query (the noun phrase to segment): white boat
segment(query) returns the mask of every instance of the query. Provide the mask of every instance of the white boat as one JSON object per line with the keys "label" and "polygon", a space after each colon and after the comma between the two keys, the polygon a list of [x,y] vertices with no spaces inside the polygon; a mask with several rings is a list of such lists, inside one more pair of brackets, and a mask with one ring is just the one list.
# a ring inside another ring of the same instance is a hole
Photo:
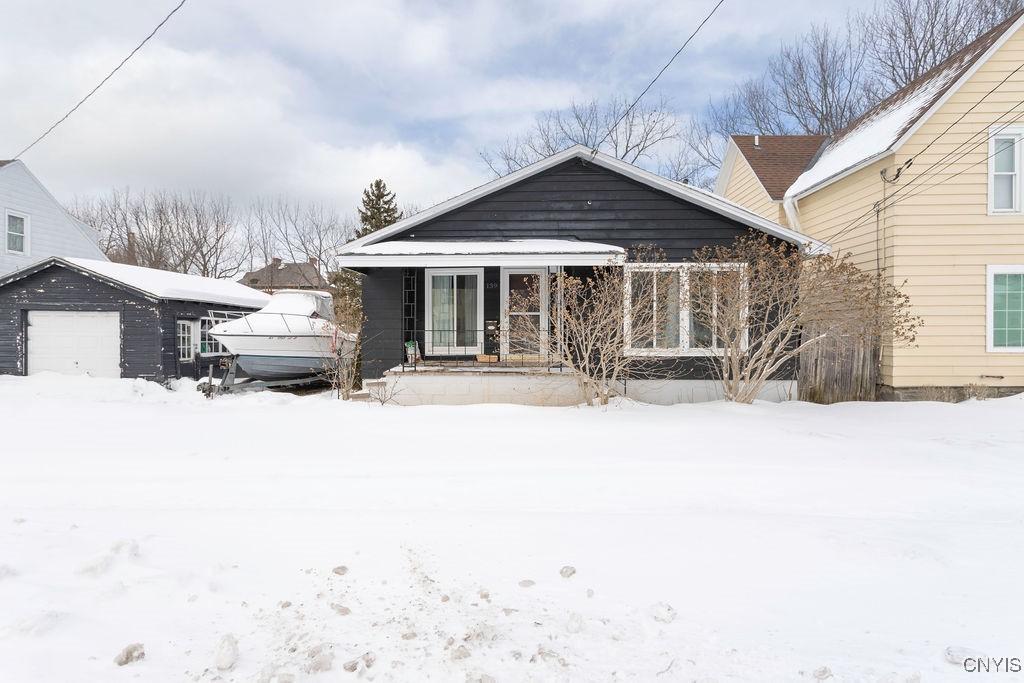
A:
{"label": "white boat", "polygon": [[335,323],[331,294],[325,292],[298,290],[282,290],[272,295],[269,303],[259,311],[215,325],[209,333],[237,358],[238,367],[250,378],[258,380],[281,380],[307,378],[325,373],[338,362],[351,362],[356,339],[355,335],[344,332]]}

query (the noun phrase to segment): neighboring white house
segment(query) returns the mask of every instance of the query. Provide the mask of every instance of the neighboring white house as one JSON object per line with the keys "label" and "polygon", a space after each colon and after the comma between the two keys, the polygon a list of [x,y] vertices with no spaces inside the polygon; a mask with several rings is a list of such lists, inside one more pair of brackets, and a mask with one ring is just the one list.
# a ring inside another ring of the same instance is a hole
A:
{"label": "neighboring white house", "polygon": [[0,161],[0,203],[2,238],[0,242],[0,277],[51,256],[85,258],[107,260],[97,242],[97,236],[92,228],[71,216],[20,160]]}

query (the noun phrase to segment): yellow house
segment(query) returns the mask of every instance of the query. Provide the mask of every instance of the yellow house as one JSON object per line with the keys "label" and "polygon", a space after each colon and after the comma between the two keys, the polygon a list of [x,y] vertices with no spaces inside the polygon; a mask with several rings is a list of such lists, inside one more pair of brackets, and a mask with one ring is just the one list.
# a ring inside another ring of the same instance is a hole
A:
{"label": "yellow house", "polygon": [[[1024,11],[1018,13],[884,101],[834,137],[820,142],[798,175],[782,193],[774,185],[797,161],[810,142],[802,136],[738,136],[731,138],[715,191],[757,213],[828,243],[839,253],[849,253],[862,268],[881,271],[910,295],[914,311],[924,320],[914,346],[883,349],[882,381],[896,398],[935,394],[933,387],[946,387],[960,393],[973,386],[997,387],[1000,392],[1024,391],[1024,144]],[[767,161],[765,150],[775,150],[775,165]]]}

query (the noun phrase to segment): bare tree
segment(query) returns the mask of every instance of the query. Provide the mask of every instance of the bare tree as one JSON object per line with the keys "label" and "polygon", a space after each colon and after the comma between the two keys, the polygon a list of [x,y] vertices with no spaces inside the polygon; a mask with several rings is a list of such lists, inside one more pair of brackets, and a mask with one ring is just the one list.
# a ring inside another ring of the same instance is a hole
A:
{"label": "bare tree", "polygon": [[829,255],[808,256],[789,245],[770,240],[766,235],[741,236],[732,245],[708,247],[695,254],[695,266],[690,270],[687,285],[693,338],[708,351],[708,367],[720,378],[726,399],[747,404],[759,397],[767,382],[777,377],[783,369],[795,366],[801,352],[828,339],[837,344],[851,344],[866,340],[872,342],[912,343],[921,320],[911,313],[909,298],[883,274],[863,272],[846,258]]}
{"label": "bare tree", "polygon": [[870,11],[860,13],[855,18],[858,30],[866,38],[872,69],[882,81],[887,91],[894,91],[912,82],[1021,8],[1021,0],[887,0]]}
{"label": "bare tree", "polygon": [[481,151],[480,156],[495,176],[502,176],[577,144],[586,145],[632,163],[652,159],[663,144],[676,140],[680,132],[679,120],[665,97],[649,103],[642,102],[630,109],[631,102],[624,97],[616,97],[604,102],[593,100],[582,103],[574,103],[567,109],[543,112],[537,116],[531,129],[524,133],[510,138],[498,149]]}
{"label": "bare tree", "polygon": [[852,28],[834,29],[824,25],[814,25],[808,34],[793,42],[782,46],[777,56],[769,60],[768,75],[776,95],[776,105],[782,117],[793,122],[800,133],[830,135],[842,130],[879,98],[879,89],[868,65],[868,52],[865,40]]}
{"label": "bare tree", "polygon": [[[545,282],[537,281],[525,291],[509,294],[509,311],[535,310],[536,301],[541,300],[540,289],[545,286],[550,293],[549,325],[542,325],[538,316],[508,315],[509,329],[504,331],[512,355],[537,356],[568,369],[576,380],[583,402],[605,404],[619,391],[624,379],[646,377],[659,360],[643,354],[629,354],[628,348],[644,348],[648,339],[653,343],[655,331],[671,313],[669,298],[655,296],[657,286],[667,287],[664,276],[654,271],[647,277],[626,278],[622,264],[594,267],[585,276],[561,272],[554,274]],[[652,262],[664,259],[657,251],[648,247],[639,247],[631,252],[633,262]],[[636,331],[634,336],[627,335],[627,330]]]}
{"label": "bare tree", "polygon": [[[334,210],[321,203],[305,203],[285,197],[270,198],[258,198],[252,202],[242,222],[242,228],[252,255],[250,269],[270,263],[274,257],[280,257],[291,262],[307,262],[315,264],[317,274],[326,279],[336,270],[335,261],[341,246],[355,234],[355,225],[353,219],[345,220]],[[320,281],[311,274],[308,286],[319,286]]]}
{"label": "bare tree", "polygon": [[234,207],[227,197],[196,192],[186,194],[166,191],[148,191],[134,192],[127,188],[123,190],[114,188],[109,195],[74,202],[70,209],[77,217],[99,231],[101,247],[111,260],[154,268],[214,277],[230,277],[238,273],[247,260],[247,245],[238,232]]}

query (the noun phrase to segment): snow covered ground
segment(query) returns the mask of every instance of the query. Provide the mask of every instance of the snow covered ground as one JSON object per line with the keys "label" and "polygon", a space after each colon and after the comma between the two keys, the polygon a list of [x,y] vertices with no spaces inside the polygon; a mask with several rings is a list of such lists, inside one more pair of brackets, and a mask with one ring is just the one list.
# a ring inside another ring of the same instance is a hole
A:
{"label": "snow covered ground", "polygon": [[[174,392],[144,381],[38,377],[0,380],[0,681],[340,681],[357,680],[548,681],[889,681],[978,680],[947,660],[946,648],[968,648],[993,657],[1024,656],[1024,398],[945,404],[613,406],[607,409],[490,406],[402,408],[275,394],[205,400],[186,384]],[[132,643],[143,643],[145,659],[118,667],[113,658]]]}

